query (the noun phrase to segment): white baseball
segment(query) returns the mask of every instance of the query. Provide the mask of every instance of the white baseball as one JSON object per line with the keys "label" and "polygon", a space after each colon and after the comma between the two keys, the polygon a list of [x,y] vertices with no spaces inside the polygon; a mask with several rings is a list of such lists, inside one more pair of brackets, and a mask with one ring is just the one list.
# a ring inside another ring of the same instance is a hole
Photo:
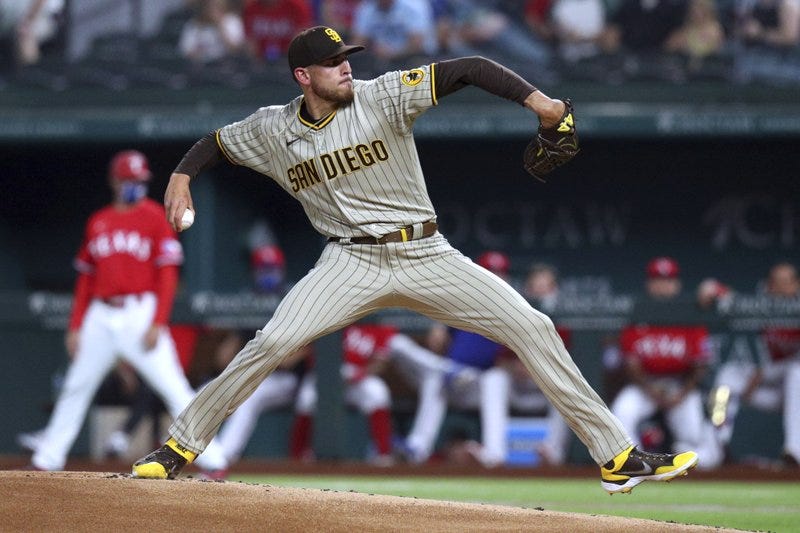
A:
{"label": "white baseball", "polygon": [[185,230],[192,226],[194,222],[195,216],[194,211],[189,208],[187,208],[184,212],[182,216],[181,223],[181,230]]}

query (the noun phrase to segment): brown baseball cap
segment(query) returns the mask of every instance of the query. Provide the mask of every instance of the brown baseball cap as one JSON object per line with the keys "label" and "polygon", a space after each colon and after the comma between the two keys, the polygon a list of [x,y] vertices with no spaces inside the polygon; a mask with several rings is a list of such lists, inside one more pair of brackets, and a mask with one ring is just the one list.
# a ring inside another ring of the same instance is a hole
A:
{"label": "brown baseball cap", "polygon": [[288,49],[288,61],[292,73],[297,68],[316,64],[343,53],[348,54],[363,50],[365,46],[357,45],[346,45],[338,33],[331,28],[324,26],[316,26],[302,31],[293,38]]}

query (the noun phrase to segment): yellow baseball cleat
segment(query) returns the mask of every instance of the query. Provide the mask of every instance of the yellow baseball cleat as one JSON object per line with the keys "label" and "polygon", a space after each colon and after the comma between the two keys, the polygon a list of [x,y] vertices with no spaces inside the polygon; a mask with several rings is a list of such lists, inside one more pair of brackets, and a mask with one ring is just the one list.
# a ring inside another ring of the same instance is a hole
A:
{"label": "yellow baseball cleat", "polygon": [[192,462],[197,455],[179,444],[174,439],[170,438],[165,445],[135,462],[132,467],[132,475],[134,478],[155,479],[173,479],[178,476],[183,467]]}
{"label": "yellow baseball cleat", "polygon": [[629,493],[636,486],[645,480],[660,481],[669,481],[680,475],[686,475],[690,469],[696,466],[698,461],[698,455],[694,452],[690,451],[678,454],[662,454],[639,451],[635,446],[632,446],[601,467],[601,485],[609,494],[622,493]]}

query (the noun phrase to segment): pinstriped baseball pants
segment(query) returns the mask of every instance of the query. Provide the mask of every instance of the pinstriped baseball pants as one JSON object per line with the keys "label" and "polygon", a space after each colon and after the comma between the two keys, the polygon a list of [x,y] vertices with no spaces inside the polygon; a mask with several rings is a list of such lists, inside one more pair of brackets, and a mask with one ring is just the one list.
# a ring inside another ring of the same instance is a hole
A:
{"label": "pinstriped baseball pants", "polygon": [[549,317],[535,310],[520,294],[504,281],[475,264],[451,246],[443,236],[438,233],[427,239],[381,245],[328,244],[313,269],[291,289],[279,305],[270,321],[245,346],[223,372],[201,390],[171,426],[170,433],[179,443],[198,453],[203,451],[223,422],[289,354],[320,337],[337,330],[373,312],[386,307],[403,307],[454,327],[475,332],[509,347],[519,356],[540,388],[585,445],[596,462],[603,465],[630,445],[631,441],[620,423],[586,381],[565,348]]}

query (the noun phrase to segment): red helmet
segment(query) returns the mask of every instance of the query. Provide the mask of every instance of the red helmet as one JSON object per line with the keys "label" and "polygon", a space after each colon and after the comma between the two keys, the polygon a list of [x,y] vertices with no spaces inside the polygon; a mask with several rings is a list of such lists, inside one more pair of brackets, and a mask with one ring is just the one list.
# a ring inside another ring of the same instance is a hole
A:
{"label": "red helmet", "polygon": [[676,260],[670,257],[663,256],[654,258],[648,263],[646,271],[649,278],[677,278],[680,273],[679,265]]}
{"label": "red helmet", "polygon": [[121,180],[129,180],[146,181],[150,179],[152,175],[149,168],[149,162],[144,154],[136,150],[126,150],[117,153],[111,161],[109,168],[109,176]]}
{"label": "red helmet", "polygon": [[277,245],[265,245],[255,249],[251,255],[251,263],[254,268],[270,266],[276,266],[282,268],[285,266],[285,257],[283,251]]}
{"label": "red helmet", "polygon": [[487,251],[480,255],[477,260],[477,263],[481,266],[493,272],[507,274],[510,268],[510,259],[504,254],[497,251]]}

